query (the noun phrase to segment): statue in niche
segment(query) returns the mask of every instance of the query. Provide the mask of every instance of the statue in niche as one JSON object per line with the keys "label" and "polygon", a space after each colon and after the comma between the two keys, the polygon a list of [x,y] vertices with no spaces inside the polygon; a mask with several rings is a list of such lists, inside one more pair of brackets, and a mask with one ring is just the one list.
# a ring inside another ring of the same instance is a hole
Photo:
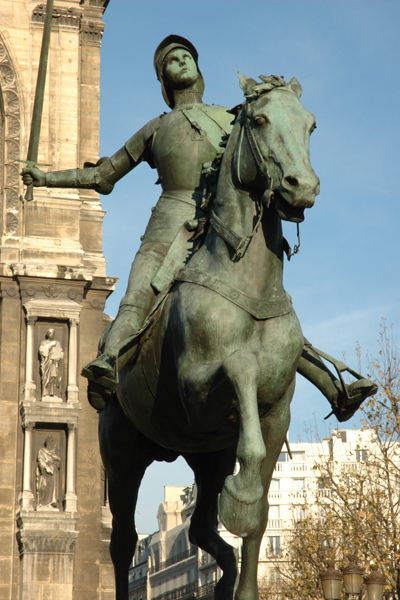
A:
{"label": "statue in niche", "polygon": [[42,391],[42,397],[50,396],[55,397],[60,397],[61,390],[62,368],[62,362],[64,355],[63,349],[59,341],[54,339],[55,333],[55,329],[51,328],[46,333],[45,338],[40,344],[39,348],[40,364]]}
{"label": "statue in niche", "polygon": [[59,480],[59,476],[61,464],[61,459],[56,453],[56,448],[52,436],[48,436],[45,441],[43,447],[39,449],[37,459],[37,509],[58,509]]}

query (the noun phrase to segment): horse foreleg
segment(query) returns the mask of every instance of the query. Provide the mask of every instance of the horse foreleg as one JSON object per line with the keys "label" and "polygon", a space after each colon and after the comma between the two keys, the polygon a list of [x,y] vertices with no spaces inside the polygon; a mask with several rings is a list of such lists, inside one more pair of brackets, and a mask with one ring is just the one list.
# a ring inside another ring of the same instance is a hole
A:
{"label": "horse foreleg", "polygon": [[259,504],[263,495],[263,489],[260,472],[261,464],[266,455],[265,446],[260,426],[257,399],[257,395],[260,373],[260,367],[255,356],[242,351],[237,351],[223,361],[223,368],[226,376],[233,386],[239,406],[241,424],[236,454],[241,468],[238,473],[227,477],[219,500],[219,513],[222,521],[228,530],[241,537],[252,534],[256,530],[259,510]]}
{"label": "horse foreleg", "polygon": [[266,457],[261,466],[261,476],[263,488],[263,498],[259,505],[259,510],[257,518],[258,524],[253,533],[243,539],[241,569],[239,584],[235,596],[235,600],[258,600],[259,596],[257,587],[259,552],[262,539],[266,528],[268,516],[268,491],[275,466],[286,436],[290,421],[290,403],[294,390],[294,379],[285,394],[271,409],[261,425],[262,434],[266,450]]}
{"label": "horse foreleg", "polygon": [[114,567],[116,590],[116,600],[128,600],[128,575],[138,538],[135,526],[135,511],[139,487],[146,468],[154,461],[146,440],[127,419],[115,398],[100,415],[99,426],[99,433],[100,447],[104,465],[108,479],[108,493],[110,509],[113,517],[112,522],[112,531],[110,545],[110,553]]}
{"label": "horse foreleg", "polygon": [[188,464],[194,471],[197,488],[196,506],[192,516],[189,532],[189,538],[191,542],[201,548],[214,557],[223,574],[215,588],[214,600],[232,600],[237,574],[237,568],[235,555],[232,546],[222,539],[218,532],[217,525],[217,501],[218,495],[221,491],[226,475],[233,471],[236,453],[234,447],[222,451],[200,454],[185,454],[184,457]]}

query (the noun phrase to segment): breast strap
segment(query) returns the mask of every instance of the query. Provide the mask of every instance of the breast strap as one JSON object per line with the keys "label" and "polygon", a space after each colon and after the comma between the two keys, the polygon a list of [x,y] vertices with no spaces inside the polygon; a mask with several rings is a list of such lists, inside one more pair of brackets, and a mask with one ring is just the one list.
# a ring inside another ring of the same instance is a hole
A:
{"label": "breast strap", "polygon": [[285,315],[292,311],[292,304],[290,296],[285,291],[285,296],[279,301],[270,301],[251,297],[227,283],[214,277],[210,276],[203,272],[188,268],[185,268],[178,273],[175,280],[178,281],[191,283],[205,287],[217,293],[234,304],[239,307],[258,320],[264,320]]}

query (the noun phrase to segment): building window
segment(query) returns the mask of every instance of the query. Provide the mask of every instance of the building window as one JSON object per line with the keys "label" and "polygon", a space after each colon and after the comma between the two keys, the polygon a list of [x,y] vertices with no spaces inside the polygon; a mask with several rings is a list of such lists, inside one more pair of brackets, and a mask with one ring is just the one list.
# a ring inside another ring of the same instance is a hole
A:
{"label": "building window", "polygon": [[305,452],[303,451],[293,451],[292,454],[292,462],[305,462]]}
{"label": "building window", "polygon": [[292,480],[292,484],[293,490],[303,490],[305,487],[305,479],[303,478],[296,478]]}
{"label": "building window", "polygon": [[280,517],[280,510],[279,512],[280,506],[278,505],[272,505],[269,507],[269,511],[268,516],[269,520],[273,520],[281,518]]}
{"label": "building window", "polygon": [[280,555],[280,536],[269,536],[268,540],[269,544],[268,550],[267,551],[267,555],[270,556],[274,556],[279,557]]}
{"label": "building window", "polygon": [[278,491],[280,488],[280,480],[278,479],[271,479],[270,487],[270,491]]}
{"label": "building window", "polygon": [[280,579],[280,574],[278,569],[276,568],[274,568],[269,570],[269,583],[271,584],[275,584],[279,583]]}
{"label": "building window", "polygon": [[367,450],[363,449],[359,449],[358,451],[357,449],[355,453],[356,457],[356,461],[359,462],[365,462],[367,459]]}
{"label": "building window", "polygon": [[302,505],[293,505],[293,517],[294,521],[299,521],[305,518],[305,507]]}
{"label": "building window", "polygon": [[286,452],[281,452],[278,458],[277,462],[287,462],[288,460],[288,453]]}
{"label": "building window", "polygon": [[331,480],[330,477],[319,477],[318,482],[318,489],[322,490],[330,487]]}

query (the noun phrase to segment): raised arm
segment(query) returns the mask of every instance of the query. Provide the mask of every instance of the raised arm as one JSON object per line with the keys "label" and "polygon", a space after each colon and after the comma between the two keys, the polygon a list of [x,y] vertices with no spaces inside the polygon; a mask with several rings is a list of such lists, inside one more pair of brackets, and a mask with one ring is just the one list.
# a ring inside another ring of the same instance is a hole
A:
{"label": "raised arm", "polygon": [[23,169],[21,174],[24,185],[28,185],[32,183],[34,187],[65,188],[92,189],[103,195],[111,193],[116,182],[134,168],[142,161],[146,160],[153,166],[151,157],[149,153],[149,148],[152,137],[159,127],[161,117],[157,117],[148,123],[140,130],[119,150],[109,158],[102,158],[95,164],[85,163],[84,168],[62,170],[45,173],[36,167]]}
{"label": "raised arm", "polygon": [[36,167],[30,168],[24,168],[21,173],[24,185],[28,185],[33,183],[34,187],[65,188],[92,189],[103,195],[109,194],[113,189],[115,183],[135,167],[141,161],[135,162],[128,153],[124,146],[109,158],[102,158],[95,164],[89,166],[85,162],[85,167],[81,169],[73,169],[63,170],[45,173]]}

